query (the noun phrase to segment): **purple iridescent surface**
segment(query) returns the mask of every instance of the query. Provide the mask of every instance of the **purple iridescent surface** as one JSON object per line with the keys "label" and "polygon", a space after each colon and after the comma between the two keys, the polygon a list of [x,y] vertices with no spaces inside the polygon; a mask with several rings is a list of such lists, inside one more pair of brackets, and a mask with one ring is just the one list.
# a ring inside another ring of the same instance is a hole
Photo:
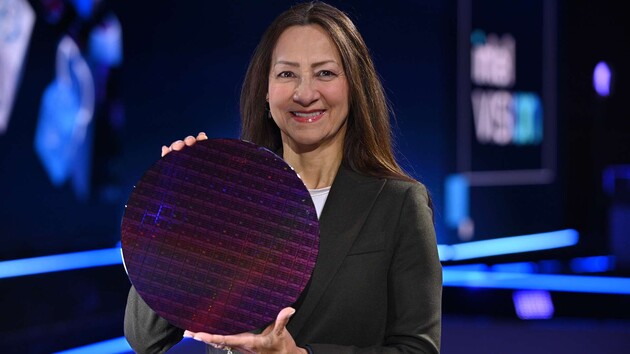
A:
{"label": "purple iridescent surface", "polygon": [[235,334],[260,328],[273,321],[281,309],[294,303],[307,285],[315,265],[319,242],[319,226],[315,209],[308,191],[299,177],[282,159],[268,150],[244,141],[232,139],[210,139],[162,157],[143,176],[130,195],[122,221],[122,250],[129,278],[144,301],[158,314],[180,328],[219,334]]}

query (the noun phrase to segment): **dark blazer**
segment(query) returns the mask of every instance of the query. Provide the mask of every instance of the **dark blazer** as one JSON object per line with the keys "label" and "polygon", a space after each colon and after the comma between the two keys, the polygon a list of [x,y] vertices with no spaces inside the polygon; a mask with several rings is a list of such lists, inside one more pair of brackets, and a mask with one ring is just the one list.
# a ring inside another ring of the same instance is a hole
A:
{"label": "dark blazer", "polygon": [[[299,346],[310,346],[314,353],[439,353],[441,329],[441,305],[442,275],[428,195],[423,184],[398,180],[369,177],[341,167],[335,179],[320,218],[320,248],[317,262],[309,285],[296,304],[297,310],[287,327]],[[140,353],[163,353],[181,339],[183,331],[170,325],[148,308],[132,287],[129,296],[125,318],[125,334],[133,349]]]}

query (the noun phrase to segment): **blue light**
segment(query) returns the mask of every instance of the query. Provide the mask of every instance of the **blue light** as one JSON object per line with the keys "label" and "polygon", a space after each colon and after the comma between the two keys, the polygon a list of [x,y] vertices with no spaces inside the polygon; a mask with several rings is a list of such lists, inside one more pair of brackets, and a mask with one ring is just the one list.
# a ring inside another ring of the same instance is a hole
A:
{"label": "blue light", "polygon": [[89,0],[71,0],[72,6],[73,4],[77,13],[77,14],[81,16],[81,18],[86,19],[90,18],[93,12],[94,6],[95,1]]}
{"label": "blue light", "polygon": [[481,45],[485,43],[486,43],[486,34],[483,30],[477,29],[475,29],[475,30],[471,32],[470,38],[472,46],[473,45]]}
{"label": "blue light", "polygon": [[591,257],[586,257],[576,258],[571,261],[570,265],[573,272],[580,273],[585,273],[604,272],[609,271],[614,269],[615,256],[593,256]]}
{"label": "blue light", "polygon": [[614,195],[617,184],[617,180],[621,180],[630,181],[630,165],[613,165],[607,167],[604,169],[602,178],[603,184],[603,188],[606,193],[610,195]]}
{"label": "blue light", "polygon": [[550,249],[571,246],[577,244],[579,237],[578,231],[571,229],[521,236],[505,237],[488,240],[467,242],[448,246],[442,244],[438,251],[440,254],[440,260],[445,261],[451,260],[454,261],[508,254],[527,252]]}
{"label": "blue light", "polygon": [[93,116],[95,104],[95,93],[94,80],[89,66],[77,44],[70,36],[64,36],[57,46],[56,69],[55,78],[44,91],[41,102],[39,116],[35,131],[34,148],[52,184],[57,187],[61,187],[68,179],[72,179],[74,189],[78,198],[82,200],[88,196],[92,145]]}
{"label": "blue light", "polygon": [[29,44],[33,30],[37,15],[29,1],[0,1],[0,21],[1,25],[0,46],[0,77],[2,81],[0,88],[0,135],[4,134],[8,128],[9,122],[12,116],[12,110],[15,100],[18,95],[23,69],[25,65]]}
{"label": "blue light", "polygon": [[446,261],[452,259],[453,255],[452,247],[448,245],[437,244],[438,252],[438,253],[440,261]]}
{"label": "blue light", "polygon": [[446,211],[445,220],[448,226],[452,228],[458,228],[459,224],[469,216],[469,184],[467,178],[461,174],[454,174],[447,177],[445,181],[445,201]]}
{"label": "blue light", "polygon": [[537,265],[533,262],[519,262],[515,263],[494,264],[491,268],[491,270],[497,272],[502,272],[525,273],[535,273],[537,269]]}
{"label": "blue light", "polygon": [[595,293],[618,294],[630,295],[630,278],[569,275],[539,274],[496,272],[462,270],[450,269],[445,267],[443,271],[443,285],[455,287],[485,288],[506,289],[540,290],[570,292]]}
{"label": "blue light", "polygon": [[491,269],[489,265],[478,263],[474,263],[476,264],[463,264],[444,266],[443,269],[456,270],[477,271],[490,271]]}
{"label": "blue light", "polygon": [[120,248],[105,249],[64,254],[5,261],[0,262],[0,279],[5,278],[16,277],[37,274],[93,267],[114,265],[122,263],[121,252]]}
{"label": "blue light", "polygon": [[105,354],[114,354],[127,353],[132,351],[132,350],[124,336],[113,339],[104,341],[60,352],[53,353],[55,354],[92,354],[96,353]]}
{"label": "blue light", "polygon": [[609,96],[612,76],[612,72],[607,63],[602,61],[597,64],[594,69],[593,76],[593,85],[596,92],[601,96],[605,97]]}
{"label": "blue light", "polygon": [[539,145],[543,139],[543,111],[541,99],[537,94],[529,92],[516,92],[513,97],[513,110],[515,119],[515,123],[512,141],[516,145]]}
{"label": "blue light", "polygon": [[89,57],[100,65],[111,67],[116,67],[120,65],[123,59],[122,30],[120,22],[115,15],[109,14],[102,19],[102,25],[94,27],[90,33],[88,45],[89,51]]}
{"label": "blue light", "polygon": [[513,300],[517,316],[521,319],[529,320],[530,319],[548,319],[552,318],[554,311],[554,306],[549,292],[542,290],[522,290],[513,292]]}
{"label": "blue light", "polygon": [[561,273],[563,268],[564,268],[563,263],[558,260],[542,260],[538,262],[537,263],[537,271],[538,273],[547,274],[552,274]]}

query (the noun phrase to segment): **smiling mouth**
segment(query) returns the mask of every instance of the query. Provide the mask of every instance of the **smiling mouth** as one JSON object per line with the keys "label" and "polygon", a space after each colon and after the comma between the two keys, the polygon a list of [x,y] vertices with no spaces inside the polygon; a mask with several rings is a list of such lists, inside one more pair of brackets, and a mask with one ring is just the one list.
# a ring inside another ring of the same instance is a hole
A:
{"label": "smiling mouth", "polygon": [[317,110],[319,111],[305,112],[291,111],[293,118],[299,122],[304,123],[310,123],[314,122],[318,120],[322,117],[325,112],[324,110]]}

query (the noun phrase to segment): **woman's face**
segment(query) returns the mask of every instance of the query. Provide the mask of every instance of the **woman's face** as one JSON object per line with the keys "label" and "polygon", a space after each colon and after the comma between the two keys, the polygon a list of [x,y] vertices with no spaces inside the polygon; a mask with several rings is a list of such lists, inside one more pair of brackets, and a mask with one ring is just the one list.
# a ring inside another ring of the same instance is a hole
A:
{"label": "woman's face", "polygon": [[273,51],[267,97],[273,119],[281,131],[283,143],[297,152],[308,151],[324,146],[342,150],[349,107],[349,89],[338,50],[328,35],[320,26],[314,25],[288,27],[280,36]]}

